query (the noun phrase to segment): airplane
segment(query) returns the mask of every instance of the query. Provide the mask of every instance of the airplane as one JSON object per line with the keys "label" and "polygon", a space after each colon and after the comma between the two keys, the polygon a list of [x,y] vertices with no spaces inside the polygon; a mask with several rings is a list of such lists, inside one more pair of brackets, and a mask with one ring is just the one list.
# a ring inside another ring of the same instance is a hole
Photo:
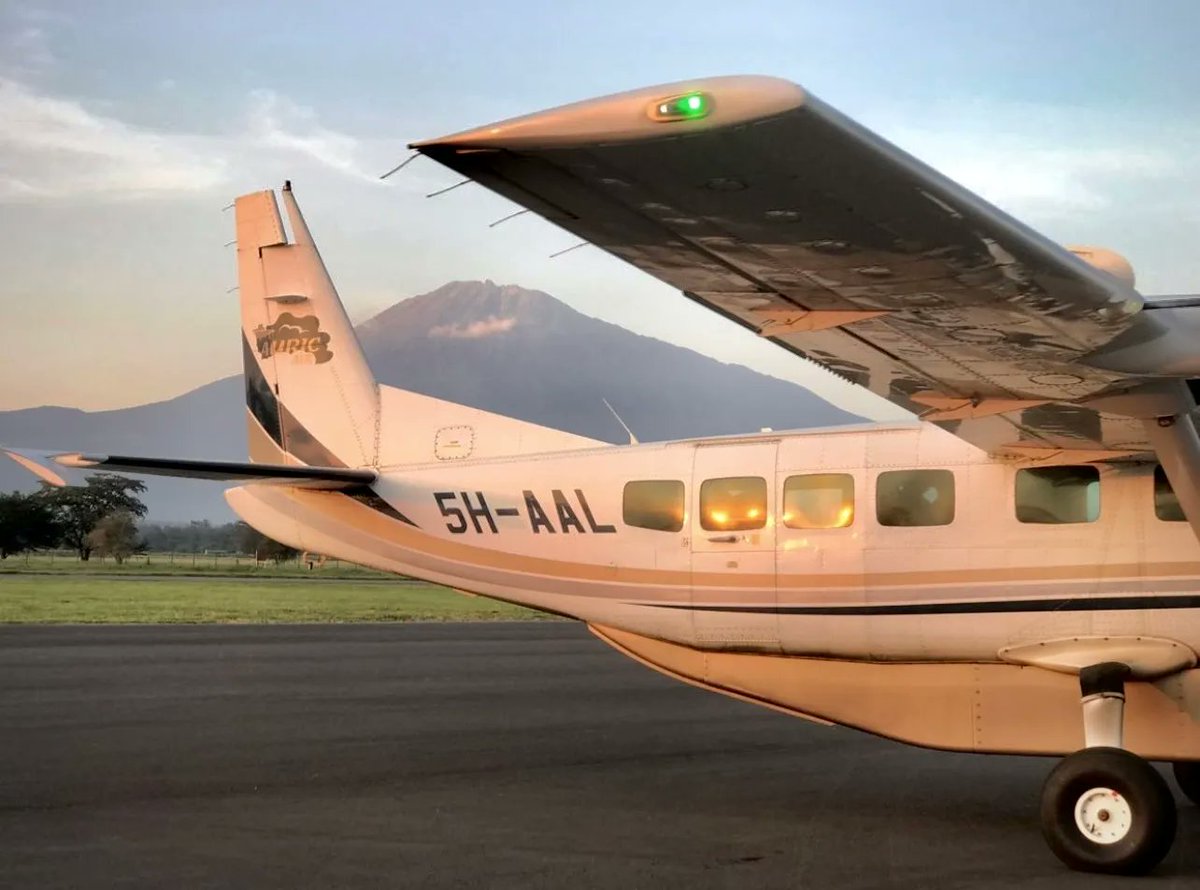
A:
{"label": "airplane", "polygon": [[1170,762],[1182,794],[1200,804],[1200,443],[1195,418],[1200,369],[1200,297],[1143,298],[1127,261],[1108,249],[1060,247],[784,79],[742,75],[672,83],[589,100],[414,144],[411,148],[680,290],[687,298],[914,413],[914,421],[616,446],[377,383],[290,189],[255,192],[235,200],[249,458],[247,463],[8,451],[45,480],[62,483],[59,467],[230,480],[227,502],[250,526],[291,546],[577,619],[621,653],[683,682],[813,721],[936,749],[1060,757],[1041,789],[1040,822],[1047,845],[1071,869],[1134,875],[1152,870],[1170,850],[1178,823],[1173,793],[1151,761]]}

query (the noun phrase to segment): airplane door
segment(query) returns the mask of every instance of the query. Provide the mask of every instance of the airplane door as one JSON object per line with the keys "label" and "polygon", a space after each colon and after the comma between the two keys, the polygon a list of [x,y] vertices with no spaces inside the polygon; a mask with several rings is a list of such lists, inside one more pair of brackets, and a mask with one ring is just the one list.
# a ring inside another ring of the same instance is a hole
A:
{"label": "airplane door", "polygon": [[691,491],[690,528],[692,559],[692,598],[694,629],[698,645],[728,649],[779,650],[779,631],[776,610],[776,535],[775,526],[777,441],[700,445],[695,450]]}

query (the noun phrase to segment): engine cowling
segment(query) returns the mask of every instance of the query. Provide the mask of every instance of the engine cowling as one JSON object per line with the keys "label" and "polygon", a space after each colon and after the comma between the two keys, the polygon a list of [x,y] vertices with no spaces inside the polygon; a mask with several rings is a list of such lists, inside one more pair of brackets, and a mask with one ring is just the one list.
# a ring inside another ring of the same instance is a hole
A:
{"label": "engine cowling", "polygon": [[1135,274],[1132,266],[1125,257],[1114,251],[1103,247],[1085,246],[1068,246],[1068,250],[1091,265],[1114,276],[1131,287],[1135,287]]}

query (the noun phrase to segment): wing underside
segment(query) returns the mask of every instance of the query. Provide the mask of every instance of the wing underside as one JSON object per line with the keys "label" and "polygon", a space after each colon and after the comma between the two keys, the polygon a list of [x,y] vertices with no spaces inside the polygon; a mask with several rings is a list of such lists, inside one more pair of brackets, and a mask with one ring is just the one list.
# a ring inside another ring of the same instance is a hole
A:
{"label": "wing underside", "polygon": [[[1141,421],[1109,412],[1102,401],[1144,386],[1144,379],[1088,365],[1080,360],[1114,339],[1151,324],[1133,287],[1054,244],[789,83],[766,78],[716,78],[606,97],[418,144],[414,148],[662,280],[709,308],[993,453],[1032,456],[1067,452],[1092,459],[1140,455],[1149,449]],[[698,119],[656,120],[661,96],[701,96],[707,113]]]}

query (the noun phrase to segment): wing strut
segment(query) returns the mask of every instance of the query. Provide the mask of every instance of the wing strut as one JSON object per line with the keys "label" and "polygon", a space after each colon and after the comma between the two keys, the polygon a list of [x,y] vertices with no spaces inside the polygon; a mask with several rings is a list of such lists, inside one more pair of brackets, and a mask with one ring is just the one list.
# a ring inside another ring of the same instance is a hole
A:
{"label": "wing strut", "polygon": [[1195,535],[1200,540],[1200,436],[1195,423],[1195,402],[1184,385],[1180,384],[1181,395],[1186,397],[1186,405],[1190,407],[1177,413],[1144,419],[1144,425],[1149,442],[1155,451]]}

